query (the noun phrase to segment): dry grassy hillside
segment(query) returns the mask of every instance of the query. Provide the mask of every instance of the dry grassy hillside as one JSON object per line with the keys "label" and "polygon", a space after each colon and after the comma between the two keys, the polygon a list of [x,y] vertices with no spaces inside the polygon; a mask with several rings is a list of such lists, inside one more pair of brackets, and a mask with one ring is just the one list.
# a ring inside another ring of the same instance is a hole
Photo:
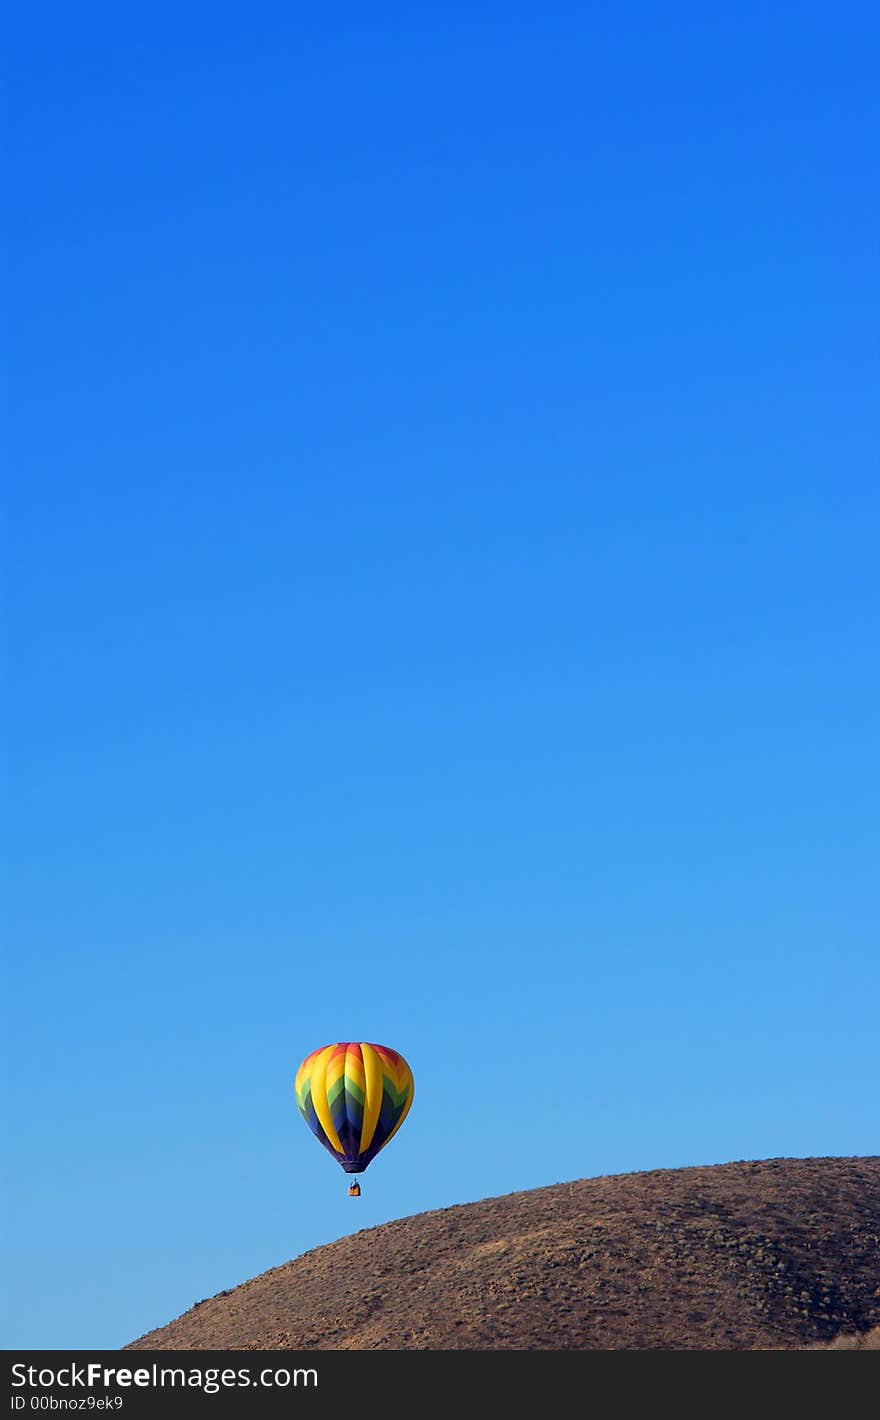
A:
{"label": "dry grassy hillside", "polygon": [[880,1325],[867,1332],[856,1334],[842,1334],[831,1341],[820,1346],[811,1347],[807,1349],[840,1350],[880,1350]]}
{"label": "dry grassy hillside", "polygon": [[122,1349],[365,1350],[772,1349],[857,1346],[871,1328],[880,1326],[880,1155],[856,1158],[776,1159],[584,1179],[420,1214],[357,1233],[312,1251],[206,1301]]}

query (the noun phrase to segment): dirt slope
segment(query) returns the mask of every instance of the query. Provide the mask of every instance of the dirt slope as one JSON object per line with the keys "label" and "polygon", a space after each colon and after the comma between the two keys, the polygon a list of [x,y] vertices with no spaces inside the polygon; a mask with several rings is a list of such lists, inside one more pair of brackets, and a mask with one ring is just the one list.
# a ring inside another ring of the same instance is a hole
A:
{"label": "dirt slope", "polygon": [[202,1303],[122,1349],[356,1350],[457,1349],[768,1349],[814,1347],[844,1336],[856,1339],[880,1322],[880,1155],[856,1158],[771,1159],[584,1179],[416,1215],[359,1232],[320,1247]]}

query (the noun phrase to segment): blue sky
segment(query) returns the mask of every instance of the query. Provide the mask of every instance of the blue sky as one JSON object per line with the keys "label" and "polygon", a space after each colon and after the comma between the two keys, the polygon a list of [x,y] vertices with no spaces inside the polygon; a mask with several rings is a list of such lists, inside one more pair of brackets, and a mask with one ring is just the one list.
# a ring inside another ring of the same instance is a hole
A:
{"label": "blue sky", "polygon": [[[356,1229],[430,1209],[584,1176],[777,1156],[854,1155],[877,1152],[878,457],[876,7],[623,5],[363,7],[14,5],[7,20],[6,503],[5,1286],[4,1347],[115,1348],[215,1292]],[[319,1044],[372,1039],[402,1051],[417,1077],[413,1112],[350,1203],[343,1174],[305,1129],[291,1092],[296,1065]]]}

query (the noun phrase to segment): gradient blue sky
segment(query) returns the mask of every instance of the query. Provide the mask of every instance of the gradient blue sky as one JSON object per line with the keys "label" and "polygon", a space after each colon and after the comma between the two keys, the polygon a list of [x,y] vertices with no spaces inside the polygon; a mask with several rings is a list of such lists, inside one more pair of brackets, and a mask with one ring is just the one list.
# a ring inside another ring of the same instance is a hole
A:
{"label": "gradient blue sky", "polygon": [[[417,6],[23,4],[7,10],[6,430],[7,710],[4,1347],[117,1347],[217,1291],[342,1235],[398,1216],[589,1175],[767,1157],[876,1154],[880,1121],[878,1018],[878,8],[865,4]],[[414,1067],[417,1098],[404,1129],[366,1174],[360,1202],[296,1113],[291,1081],[304,1054],[337,1038],[392,1044]]]}

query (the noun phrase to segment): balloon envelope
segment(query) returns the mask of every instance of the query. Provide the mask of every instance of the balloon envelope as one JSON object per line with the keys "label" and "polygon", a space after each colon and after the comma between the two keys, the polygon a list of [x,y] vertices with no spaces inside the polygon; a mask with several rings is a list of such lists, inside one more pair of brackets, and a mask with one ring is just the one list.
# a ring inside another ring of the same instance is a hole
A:
{"label": "balloon envelope", "polygon": [[412,1104],[414,1087],[412,1071],[404,1058],[392,1048],[367,1042],[337,1042],[312,1051],[299,1066],[295,1082],[297,1104],[309,1128],[348,1174],[362,1172],[400,1128]]}

